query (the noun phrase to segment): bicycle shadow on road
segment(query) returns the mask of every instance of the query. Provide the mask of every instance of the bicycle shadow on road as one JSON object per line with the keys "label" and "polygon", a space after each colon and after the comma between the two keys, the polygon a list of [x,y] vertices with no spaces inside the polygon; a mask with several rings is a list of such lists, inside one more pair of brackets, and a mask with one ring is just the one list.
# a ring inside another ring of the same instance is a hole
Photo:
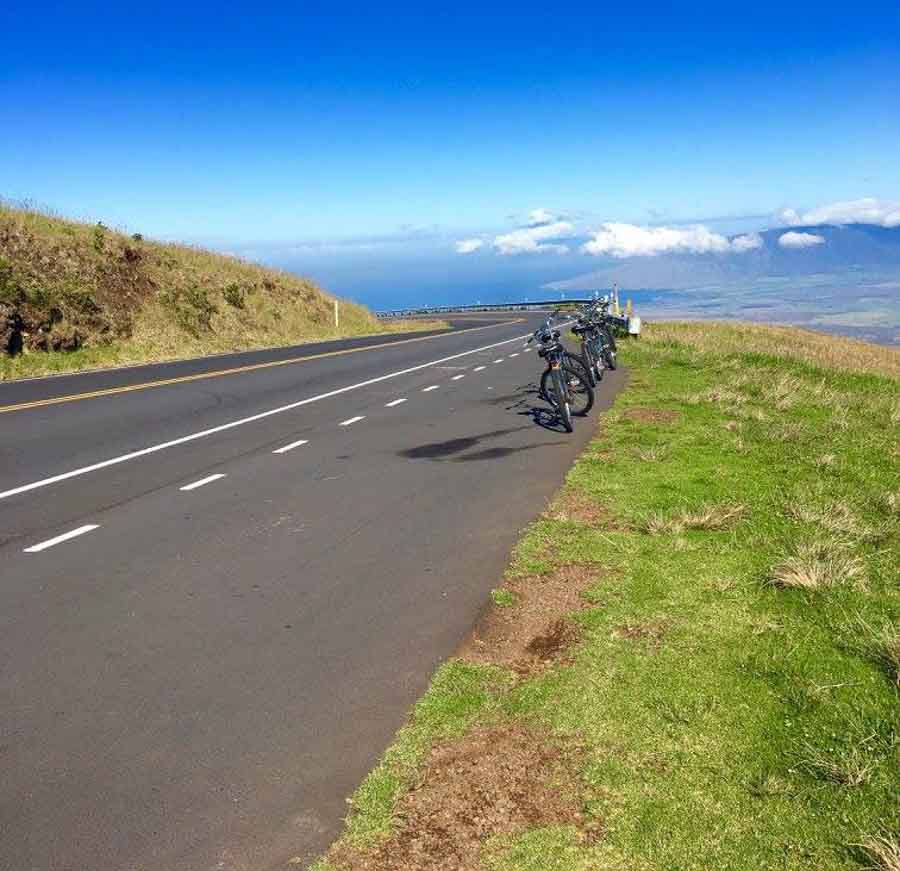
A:
{"label": "bicycle shadow on road", "polygon": [[566,432],[561,419],[557,412],[544,398],[536,384],[530,383],[520,387],[515,393],[504,396],[493,397],[485,401],[495,404],[513,399],[506,407],[507,411],[512,411],[521,416],[528,416],[536,424],[546,430],[562,434]]}

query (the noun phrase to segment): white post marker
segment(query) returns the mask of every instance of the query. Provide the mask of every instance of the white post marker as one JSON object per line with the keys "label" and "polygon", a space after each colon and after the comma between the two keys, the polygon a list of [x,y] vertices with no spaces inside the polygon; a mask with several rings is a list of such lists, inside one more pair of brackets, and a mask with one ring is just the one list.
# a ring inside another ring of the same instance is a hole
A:
{"label": "white post marker", "polygon": [[339,328],[339,302],[336,298],[334,301],[334,315],[335,329]]}
{"label": "white post marker", "polygon": [[82,535],[99,528],[98,524],[87,524],[40,543],[24,549],[24,553],[37,553],[61,543]]}

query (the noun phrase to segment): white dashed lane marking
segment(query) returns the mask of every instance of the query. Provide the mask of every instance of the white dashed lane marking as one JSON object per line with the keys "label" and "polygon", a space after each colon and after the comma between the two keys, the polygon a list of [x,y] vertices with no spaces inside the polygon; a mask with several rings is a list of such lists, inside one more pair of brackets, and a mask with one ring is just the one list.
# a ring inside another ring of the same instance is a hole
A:
{"label": "white dashed lane marking", "polygon": [[282,454],[294,449],[295,448],[304,445],[309,441],[301,439],[286,445],[273,451],[272,454]]}
{"label": "white dashed lane marking", "polygon": [[518,356],[518,352],[513,352],[515,353],[512,353],[508,356],[511,358]]}
{"label": "white dashed lane marking", "polygon": [[401,404],[408,400],[405,398],[399,398],[390,402],[386,403],[385,407],[391,408]]}
{"label": "white dashed lane marking", "polygon": [[498,358],[492,362],[496,364],[504,361],[502,360],[505,358]]}
{"label": "white dashed lane marking", "polygon": [[422,392],[429,392],[434,390],[439,389],[440,385],[432,385],[423,389]]}
{"label": "white dashed lane marking", "polygon": [[147,456],[239,427],[316,402],[439,365],[521,340],[522,335],[399,370],[373,377],[361,382],[348,385],[246,417],[235,420],[147,447],[25,484],[0,492],[0,501],[5,499],[136,459]]}
{"label": "white dashed lane marking", "polygon": [[363,415],[359,415],[343,421],[338,425],[343,426],[348,426],[353,424],[364,419],[366,417]]}
{"label": "white dashed lane marking", "polygon": [[463,378],[466,376],[463,374],[458,374],[460,375],[453,376],[451,380],[455,381]]}
{"label": "white dashed lane marking", "polygon": [[100,526],[96,524],[87,524],[40,543],[24,549],[24,553],[37,553],[59,544],[97,529]]}
{"label": "white dashed lane marking", "polygon": [[226,477],[224,473],[218,473],[206,477],[187,485],[183,486],[179,489],[184,492],[191,491],[223,478]]}
{"label": "white dashed lane marking", "polygon": [[473,372],[479,372],[485,369],[486,367],[482,365],[478,366],[473,369]]}

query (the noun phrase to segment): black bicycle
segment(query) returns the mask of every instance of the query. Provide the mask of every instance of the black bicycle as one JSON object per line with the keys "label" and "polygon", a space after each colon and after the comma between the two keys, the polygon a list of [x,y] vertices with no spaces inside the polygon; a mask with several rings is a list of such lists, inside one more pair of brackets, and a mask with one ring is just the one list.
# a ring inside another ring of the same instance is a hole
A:
{"label": "black bicycle", "polygon": [[604,369],[616,369],[616,352],[614,340],[608,319],[608,301],[604,299],[591,304],[582,309],[572,329],[573,334],[581,341],[581,355],[595,385],[602,379]]}
{"label": "black bicycle", "polygon": [[540,393],[553,407],[567,432],[573,432],[573,416],[586,416],[594,404],[594,394],[583,365],[575,367],[572,362],[572,357],[560,341],[560,331],[551,328],[551,318],[533,334],[529,342],[536,341],[540,344],[538,354],[547,362],[547,368],[541,376]]}

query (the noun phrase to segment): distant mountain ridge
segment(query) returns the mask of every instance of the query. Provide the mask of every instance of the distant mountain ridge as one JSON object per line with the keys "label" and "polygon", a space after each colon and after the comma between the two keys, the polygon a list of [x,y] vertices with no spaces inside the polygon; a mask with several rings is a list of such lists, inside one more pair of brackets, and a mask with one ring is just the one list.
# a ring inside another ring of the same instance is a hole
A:
{"label": "distant mountain ridge", "polygon": [[[724,286],[767,277],[798,277],[824,273],[843,273],[858,270],[895,272],[900,269],[900,227],[888,228],[867,224],[784,227],[760,231],[761,247],[740,253],[667,254],[611,260],[601,268],[567,279],[549,283],[544,286],[554,290],[591,290],[609,288],[614,282],[623,288],[655,290],[682,290],[711,286]],[[789,232],[815,235],[824,239],[823,243],[804,248],[787,248],[778,243],[781,236]]]}

